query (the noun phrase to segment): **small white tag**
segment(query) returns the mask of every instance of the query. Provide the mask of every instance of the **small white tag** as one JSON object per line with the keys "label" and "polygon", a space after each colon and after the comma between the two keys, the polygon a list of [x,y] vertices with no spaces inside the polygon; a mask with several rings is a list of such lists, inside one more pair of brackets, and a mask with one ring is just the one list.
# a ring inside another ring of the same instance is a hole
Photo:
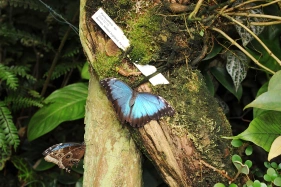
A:
{"label": "small white tag", "polygon": [[[135,66],[141,71],[143,75],[147,76],[152,74],[153,73],[157,71],[156,67],[151,65],[142,65],[134,63]],[[168,80],[160,73],[151,78],[149,80],[153,86],[160,84],[169,84]]]}
{"label": "small white tag", "polygon": [[101,7],[92,17],[92,18],[101,28],[114,42],[118,47],[125,51],[130,45],[129,41],[122,31],[115,23],[105,12]]}

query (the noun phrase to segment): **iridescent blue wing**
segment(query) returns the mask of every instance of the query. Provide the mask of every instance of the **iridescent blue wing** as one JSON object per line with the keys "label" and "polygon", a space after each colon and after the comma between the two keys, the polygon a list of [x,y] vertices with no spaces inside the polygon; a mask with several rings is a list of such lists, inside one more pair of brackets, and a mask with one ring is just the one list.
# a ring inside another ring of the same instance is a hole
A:
{"label": "iridescent blue wing", "polygon": [[130,117],[130,124],[134,127],[140,127],[152,120],[157,120],[166,115],[172,116],[175,112],[173,108],[169,105],[165,99],[159,96],[153,94],[141,92],[139,92],[136,98],[133,106],[132,109]]}
{"label": "iridescent blue wing", "polygon": [[129,122],[130,120],[129,118],[131,109],[129,104],[133,94],[133,91],[128,85],[121,81],[115,78],[107,78],[101,81],[100,80],[101,85],[105,88],[108,99],[112,102],[116,112],[119,118],[122,123],[125,121]]}
{"label": "iridescent blue wing", "polygon": [[108,99],[112,102],[116,112],[119,118],[122,123],[125,121],[129,122],[131,126],[136,127],[141,127],[151,120],[157,120],[165,115],[172,115],[176,112],[174,110],[162,97],[148,93],[140,92],[133,91],[128,85],[121,81],[115,78],[108,78],[101,81],[101,85],[105,88]]}

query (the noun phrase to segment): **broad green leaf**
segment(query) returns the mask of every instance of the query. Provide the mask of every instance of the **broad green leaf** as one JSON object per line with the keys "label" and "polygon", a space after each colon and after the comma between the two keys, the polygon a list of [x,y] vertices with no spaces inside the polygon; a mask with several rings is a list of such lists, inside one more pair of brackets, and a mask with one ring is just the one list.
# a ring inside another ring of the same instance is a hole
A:
{"label": "broad green leaf", "polygon": [[278,90],[281,91],[281,80],[280,82],[281,78],[281,71],[279,71],[275,73],[271,78],[269,82],[268,89],[268,91]]}
{"label": "broad green leaf", "polygon": [[89,80],[90,78],[89,68],[89,64],[90,63],[86,62],[83,67],[81,71],[81,76],[84,80],[85,79]]}
{"label": "broad green leaf", "polygon": [[50,162],[45,161],[42,157],[41,159],[40,159],[34,164],[33,169],[37,171],[42,171],[47,170],[53,167],[54,166],[56,165]]}
{"label": "broad green leaf", "polygon": [[267,110],[281,111],[281,90],[271,90],[273,91],[269,91],[262,94],[258,97],[252,102],[246,106],[245,107],[244,109],[251,107],[254,107],[262,109]]}
{"label": "broad green leaf", "polygon": [[[257,96],[256,94],[256,98],[260,95],[266,92],[267,92],[269,82],[266,82],[266,83],[262,85],[262,86],[258,91]],[[253,112],[254,118],[261,114],[262,113],[268,110],[265,110],[257,108],[253,108]]]}
{"label": "broad green leaf", "polygon": [[230,92],[231,92],[239,101],[242,95],[242,87],[240,84],[238,91],[236,92],[234,87],[233,82],[231,78],[227,72],[225,68],[216,67],[212,67],[211,69],[210,67],[210,71],[221,84]]}
{"label": "broad green leaf", "polygon": [[255,118],[254,119],[246,130],[238,135],[233,137],[225,137],[223,138],[232,139],[241,139],[246,141],[250,141],[263,148],[264,150],[269,151],[272,143],[281,133],[281,128],[280,130],[281,122],[281,112],[270,111],[265,113],[264,113]]}
{"label": "broad green leaf", "polygon": [[70,121],[78,119],[83,118],[85,113],[85,106],[88,89],[87,84],[83,83],[78,83],[69,85],[61,89],[57,90],[50,95],[44,101],[49,104],[43,107],[36,112],[31,119],[28,125],[28,129],[27,134],[29,141],[31,141],[51,131],[61,123],[66,121]]}
{"label": "broad green leaf", "polygon": [[234,51],[228,51],[227,54],[227,58],[226,69],[233,81],[235,87],[235,91],[237,91],[242,82],[245,78],[247,74],[247,70],[248,68],[247,66],[250,60],[243,52],[236,50],[232,50]]}
{"label": "broad green leaf", "polygon": [[274,158],[280,155],[281,155],[281,136],[278,136],[273,142],[271,146],[270,150],[268,154],[268,161],[269,161]]}

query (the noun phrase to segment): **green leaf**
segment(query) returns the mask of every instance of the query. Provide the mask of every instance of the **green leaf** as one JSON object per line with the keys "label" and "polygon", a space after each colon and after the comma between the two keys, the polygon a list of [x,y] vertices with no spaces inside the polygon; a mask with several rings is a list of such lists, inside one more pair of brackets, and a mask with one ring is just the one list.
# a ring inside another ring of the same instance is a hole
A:
{"label": "green leaf", "polygon": [[245,154],[248,156],[252,154],[253,152],[253,147],[251,146],[247,146],[246,151],[245,149]]}
{"label": "green leaf", "polygon": [[214,57],[219,54],[222,49],[222,45],[221,45],[216,42],[215,42],[211,52],[207,54],[207,56],[203,59],[201,60],[203,61],[208,60]]}
{"label": "green leaf", "polygon": [[281,186],[281,177],[278,177],[274,179],[273,183],[277,186]]}
{"label": "green leaf", "polygon": [[253,184],[253,187],[261,187],[261,185],[260,181],[256,180],[255,180]]}
{"label": "green leaf", "polygon": [[264,180],[268,182],[272,181],[271,176],[267,174],[265,174],[263,178],[264,178]]}
{"label": "green leaf", "polygon": [[274,176],[276,173],[275,169],[271,168],[268,168],[267,170],[267,174],[271,176]]}
{"label": "green leaf", "polygon": [[244,164],[248,166],[248,168],[251,168],[252,164],[252,161],[250,160],[246,160]]}
{"label": "green leaf", "polygon": [[243,52],[236,50],[232,50],[234,51],[228,51],[227,54],[227,58],[226,69],[233,81],[235,87],[235,91],[237,91],[242,82],[245,78],[247,74],[247,70],[248,68],[247,66],[250,60]]}
{"label": "green leaf", "polygon": [[224,187],[226,186],[222,183],[217,183],[213,186],[216,187]]}
{"label": "green leaf", "polygon": [[[249,28],[255,35],[259,35],[263,30],[265,27],[266,26],[262,26],[252,25],[249,23],[253,22],[261,22],[263,21],[262,18],[256,17],[250,17],[250,18],[242,16],[234,16],[234,20],[235,19],[241,23]],[[254,39],[253,35],[249,33],[246,29],[241,26],[237,24],[235,24],[235,27],[242,40],[243,46],[246,46],[248,43]],[[260,8],[256,9],[254,9],[246,10],[245,12],[250,14],[254,14],[258,15],[259,14],[263,14],[262,9]]]}
{"label": "green leaf", "polygon": [[[20,142],[17,129],[13,122],[11,113],[9,109],[6,106],[4,102],[0,101],[0,129],[1,127],[0,134],[0,146],[2,149],[6,147],[7,145],[12,146],[14,146],[14,149],[16,149]],[[5,139],[4,137],[5,135]]]}
{"label": "green leaf", "polygon": [[249,173],[249,167],[246,165],[245,165],[238,161],[234,161],[233,163],[237,169],[239,173],[242,173],[248,175]]}
{"label": "green leaf", "polygon": [[251,107],[254,107],[266,110],[270,110],[281,111],[281,90],[271,90],[273,91],[269,91],[262,94],[258,97],[252,102],[246,106],[245,107],[244,109]]}
{"label": "green leaf", "polygon": [[[266,82],[266,83],[262,85],[262,86],[258,91],[257,95],[255,96],[257,97],[262,94],[266,92],[267,92],[268,88],[269,82]],[[268,110],[264,110],[259,108],[253,108],[253,112],[254,118],[261,114],[262,113]]]}
{"label": "green leaf", "polygon": [[270,111],[262,114],[257,117],[253,120],[252,121],[249,126],[245,131],[238,135],[233,137],[225,137],[223,138],[232,139],[240,139],[248,141],[250,141],[263,148],[264,150],[269,151],[272,143],[281,133],[280,124],[281,126],[281,113],[279,112]]}
{"label": "green leaf", "polygon": [[239,161],[237,162],[242,162],[242,159],[239,155],[235,154],[232,156],[232,162]]}
{"label": "green leaf", "polygon": [[225,68],[216,67],[212,67],[211,69],[210,67],[210,71],[221,84],[230,92],[231,92],[239,101],[242,95],[242,88],[241,84],[237,92],[236,91],[231,78],[227,72]]}
{"label": "green leaf", "polygon": [[57,90],[50,95],[44,101],[49,104],[43,107],[36,112],[31,119],[29,123],[27,133],[29,141],[31,141],[51,131],[61,123],[66,121],[70,121],[78,119],[83,118],[85,113],[85,106],[88,89],[87,84],[81,83],[77,83],[75,84],[69,85],[61,89]]}
{"label": "green leaf", "polygon": [[[272,56],[272,55],[268,53],[260,43],[255,39],[251,42],[251,45],[248,45],[247,51],[253,56],[263,65],[274,71],[277,71],[281,69],[281,67],[280,66]],[[259,39],[270,49],[272,53],[276,55],[278,59],[281,59],[281,55],[280,50],[281,46],[280,45],[279,38],[281,31],[281,27],[278,25],[271,25],[270,27],[266,27],[263,32],[259,35]]]}
{"label": "green leaf", "polygon": [[15,90],[18,86],[18,79],[14,73],[10,71],[10,69],[6,66],[5,66],[2,64],[0,64],[0,77],[1,81],[6,81],[7,86],[11,89]]}
{"label": "green leaf", "polygon": [[56,165],[50,162],[45,161],[42,157],[41,159],[38,160],[33,167],[34,170],[38,171],[42,171],[47,170],[53,167],[54,166]]}
{"label": "green leaf", "polygon": [[280,82],[281,78],[281,71],[279,71],[275,73],[271,78],[269,82],[268,89],[268,91],[277,90],[281,90],[281,80]]}
{"label": "green leaf", "polygon": [[241,140],[237,139],[233,139],[231,142],[231,145],[234,147],[238,147],[242,146],[243,142]]}
{"label": "green leaf", "polygon": [[89,64],[90,63],[86,62],[83,67],[81,71],[81,77],[84,79],[89,80],[90,78],[89,68]]}

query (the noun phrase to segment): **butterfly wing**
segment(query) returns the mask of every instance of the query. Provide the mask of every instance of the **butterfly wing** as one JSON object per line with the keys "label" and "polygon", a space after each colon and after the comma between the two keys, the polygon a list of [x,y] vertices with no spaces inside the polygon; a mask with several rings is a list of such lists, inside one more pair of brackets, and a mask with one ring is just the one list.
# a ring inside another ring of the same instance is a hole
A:
{"label": "butterfly wing", "polygon": [[62,143],[54,145],[47,149],[42,153],[45,157],[44,158],[47,162],[51,162],[58,165],[60,169],[66,169],[67,172],[70,172],[69,168],[70,168],[75,164],[77,164],[84,155],[85,149],[85,144],[83,143],[74,143],[70,142],[68,143]]}
{"label": "butterfly wing", "polygon": [[151,120],[157,120],[166,115],[170,115],[170,116],[174,115],[175,111],[174,110],[168,103],[165,99],[159,96],[153,94],[141,92],[139,92],[135,100],[130,117],[131,120],[130,123],[133,127],[140,127],[144,125]]}
{"label": "butterfly wing", "polygon": [[133,90],[125,83],[115,78],[107,78],[101,81],[100,80],[101,85],[105,88],[108,99],[112,102],[116,112],[119,118],[122,123],[125,121],[129,122],[130,121],[129,116],[130,118],[130,109],[131,111],[130,105],[130,101],[133,95]]}

